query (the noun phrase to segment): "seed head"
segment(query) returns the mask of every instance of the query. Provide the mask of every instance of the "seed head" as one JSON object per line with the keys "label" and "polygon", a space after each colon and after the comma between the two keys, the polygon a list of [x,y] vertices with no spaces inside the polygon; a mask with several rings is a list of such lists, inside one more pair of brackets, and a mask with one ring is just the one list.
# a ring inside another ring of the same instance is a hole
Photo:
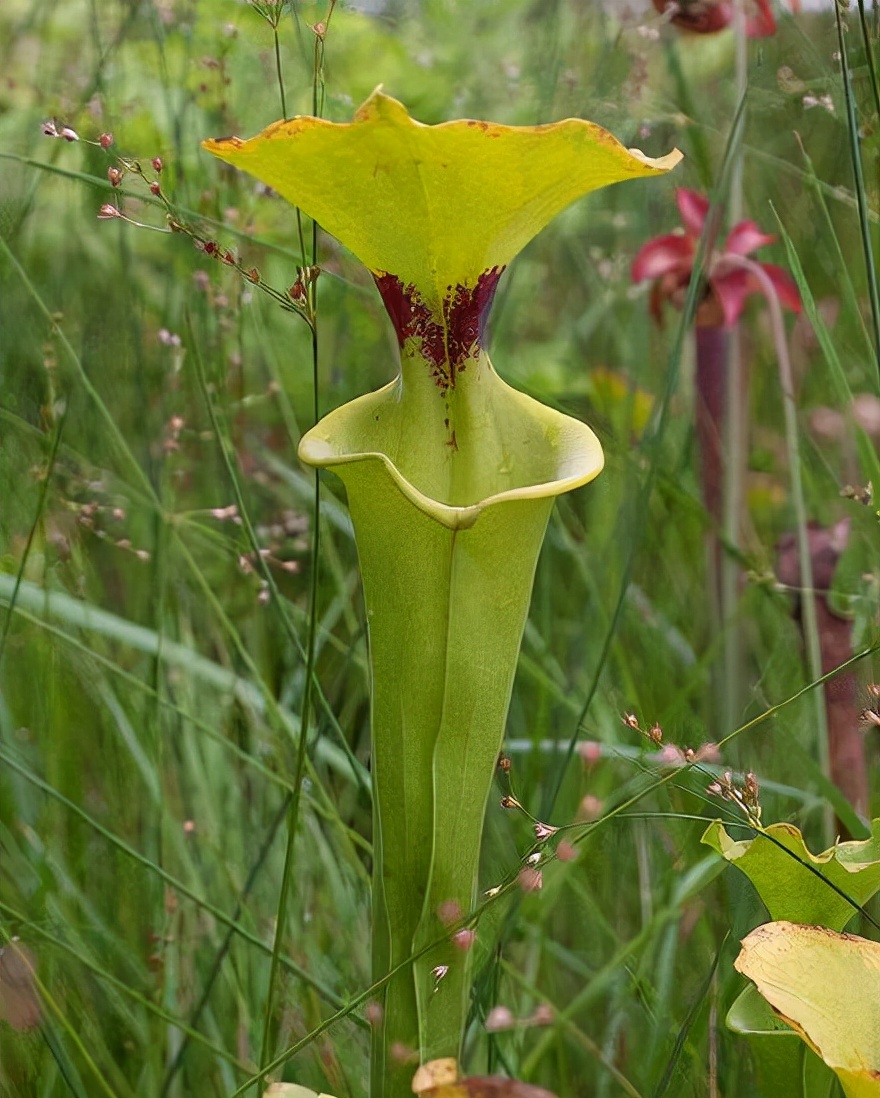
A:
{"label": "seed head", "polygon": [[598,819],[601,815],[603,808],[603,803],[601,799],[592,794],[587,794],[582,799],[579,806],[577,815],[578,821],[588,822],[592,822]]}
{"label": "seed head", "polygon": [[445,926],[449,926],[462,918],[462,912],[460,904],[455,899],[450,899],[442,902],[438,905],[437,911],[437,915],[439,919]]}
{"label": "seed head", "polygon": [[510,1009],[504,1006],[496,1006],[491,1010],[487,1016],[484,1024],[485,1028],[488,1032],[498,1032],[512,1028],[516,1023],[515,1017]]}
{"label": "seed head", "polygon": [[476,931],[471,928],[463,928],[452,936],[453,943],[457,948],[463,952],[467,952],[472,946],[476,937]]}
{"label": "seed head", "polygon": [[529,893],[541,890],[543,882],[541,870],[535,869],[530,866],[526,866],[521,869],[518,875],[518,883],[523,892]]}
{"label": "seed head", "polygon": [[582,741],[578,746],[578,753],[586,766],[591,767],[600,761],[602,756],[602,745],[595,741]]}

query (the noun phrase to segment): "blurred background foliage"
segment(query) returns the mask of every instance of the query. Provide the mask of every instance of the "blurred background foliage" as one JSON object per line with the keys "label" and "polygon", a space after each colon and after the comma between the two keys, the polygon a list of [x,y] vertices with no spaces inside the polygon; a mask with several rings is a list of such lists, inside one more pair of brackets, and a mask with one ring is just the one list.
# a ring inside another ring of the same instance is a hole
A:
{"label": "blurred background foliage", "polygon": [[[165,210],[132,171],[115,192],[106,172],[123,158],[162,161],[161,186],[180,219],[284,294],[303,263],[292,209],[198,149],[204,136],[251,135],[281,115],[272,28],[254,4],[221,0],[5,0],[0,9],[0,935],[0,1093],[11,1098],[64,1095],[231,1096],[257,1067],[284,849],[284,821],[299,730],[310,575],[311,481],[293,456],[314,404],[308,327],[184,233],[160,233],[96,215],[114,201],[134,221],[166,231]],[[878,376],[834,12],[775,9],[776,33],[744,44],[745,115],[737,142],[736,34],[690,35],[638,0],[378,0],[336,5],[325,39],[325,116],[342,122],[379,82],[425,124],[467,115],[520,125],[586,116],[652,156],[678,145],[686,158],[673,177],[607,189],[568,209],[507,272],[492,316],[491,355],[509,381],[592,424],[606,446],[607,470],[595,484],[559,502],[539,569],[509,724],[512,790],[531,814],[557,826],[580,820],[577,860],[547,866],[542,890],[488,906],[477,928],[481,971],[466,1055],[473,1071],[501,1070],[567,1095],[755,1094],[750,1061],[723,1019],[742,982],[731,968],[737,938],[765,918],[757,897],[698,842],[706,821],[731,810],[704,794],[715,768],[669,770],[654,745],[620,720],[628,712],[682,749],[727,738],[718,765],[757,772],[765,820],[795,820],[817,850],[827,844],[829,786],[810,695],[767,713],[811,682],[791,593],[777,582],[777,543],[795,528],[780,382],[763,302],[750,300],[738,345],[749,387],[741,538],[723,549],[738,575],[734,601],[718,616],[706,552],[715,527],[702,502],[693,415],[693,351],[671,307],[658,327],[629,266],[643,242],[676,227],[675,187],[711,192],[769,232],[787,231],[826,329],[824,347],[805,315],[788,321],[797,388],[800,459],[808,517],[823,528],[849,523],[832,568],[832,603],[853,631],[850,653],[877,645],[877,505],[860,501],[877,466]],[[315,704],[272,1048],[304,1043],[282,1076],[345,1097],[365,1094],[368,1035],[362,1004],[316,1035],[326,1017],[369,987],[369,719],[367,654],[354,546],[338,482],[323,481]],[[319,404],[323,411],[390,379],[397,363],[393,334],[368,274],[332,240],[318,239]],[[316,21],[327,19],[327,4],[281,4],[279,47],[288,114],[311,112]],[[872,60],[850,12],[849,49],[866,175],[862,190],[876,243],[879,125],[871,92]],[[490,803],[484,887],[514,877],[535,842],[530,821]],[[33,978],[8,941],[17,936],[31,956],[40,999],[38,1025],[17,1024]],[[878,815],[877,728],[863,732],[871,814]],[[280,598],[267,585],[236,501],[243,501]],[[496,1033],[484,1025],[500,1005],[518,1021]],[[48,119],[78,132],[78,142],[43,136]],[[862,688],[878,677],[870,656],[855,669]],[[740,653],[733,676],[722,657],[733,636]],[[760,257],[787,263],[781,242]]]}

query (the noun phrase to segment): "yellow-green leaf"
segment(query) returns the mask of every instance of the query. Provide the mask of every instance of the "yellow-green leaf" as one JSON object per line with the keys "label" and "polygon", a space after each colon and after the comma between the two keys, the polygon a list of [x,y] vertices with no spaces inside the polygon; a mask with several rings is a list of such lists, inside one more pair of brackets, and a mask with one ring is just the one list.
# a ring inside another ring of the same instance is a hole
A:
{"label": "yellow-green leaf", "polygon": [[826,928],[781,921],[759,926],[744,939],[735,967],[752,981],[776,1013],[826,1062],[839,1078],[847,1098],[880,1098],[880,944],[853,935],[839,934]]}
{"label": "yellow-green leaf", "polygon": [[249,141],[234,137],[204,142],[204,147],[223,160],[255,176],[311,216],[355,254],[376,275],[391,273],[405,285],[417,286],[423,300],[435,310],[453,286],[474,286],[482,272],[503,267],[558,213],[578,197],[610,183],[666,172],[682,159],[677,150],[657,160],[626,149],[611,134],[594,124],[577,118],[535,127],[514,127],[465,119],[428,127],[412,119],[402,104],[376,90],[357,112],[352,123],[334,123],[307,115],[275,123]]}
{"label": "yellow-green leaf", "polygon": [[728,834],[720,821],[713,821],[701,839],[749,877],[773,919],[817,924],[841,930],[855,913],[855,906],[845,898],[850,897],[855,904],[863,904],[880,889],[880,818],[872,821],[872,837],[867,840],[841,842],[816,856],[808,851],[799,828],[785,823],[773,824],[750,840],[736,841]]}
{"label": "yellow-green leaf", "polygon": [[759,1098],[802,1098],[806,1095],[829,1093],[829,1083],[833,1083],[833,1072],[804,1043],[796,1032],[776,1014],[754,985],[749,983],[733,1003],[727,1015],[726,1022],[729,1029],[745,1038],[750,1044]]}

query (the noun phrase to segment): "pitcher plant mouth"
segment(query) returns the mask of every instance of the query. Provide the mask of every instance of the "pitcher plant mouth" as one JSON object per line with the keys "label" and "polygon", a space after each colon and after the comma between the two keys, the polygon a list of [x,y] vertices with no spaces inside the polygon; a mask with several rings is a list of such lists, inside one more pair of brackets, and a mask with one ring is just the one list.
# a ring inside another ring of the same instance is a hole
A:
{"label": "pitcher plant mouth", "polygon": [[[379,462],[398,489],[416,508],[450,529],[468,529],[488,506],[506,501],[550,498],[588,483],[602,471],[604,459],[600,442],[591,429],[579,421],[548,408],[507,385],[492,371],[492,403],[509,413],[495,421],[520,432],[514,439],[496,430],[490,441],[483,432],[480,439],[483,461],[477,464],[466,478],[469,497],[449,499],[450,479],[442,475],[459,457],[470,457],[448,445],[439,451],[438,459],[430,469],[395,441],[395,418],[407,413],[400,377],[377,391],[354,400],[326,416],[301,439],[298,454],[306,464],[330,469],[358,462]],[[502,458],[495,464],[490,449]],[[445,487],[446,499],[437,495]],[[492,370],[487,361],[480,368]]]}

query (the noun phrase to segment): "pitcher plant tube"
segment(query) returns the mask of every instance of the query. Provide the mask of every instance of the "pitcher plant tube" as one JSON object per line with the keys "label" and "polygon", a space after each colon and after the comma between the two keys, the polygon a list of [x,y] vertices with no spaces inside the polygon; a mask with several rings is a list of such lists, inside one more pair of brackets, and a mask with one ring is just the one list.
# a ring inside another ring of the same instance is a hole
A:
{"label": "pitcher plant tube", "polygon": [[505,724],[536,563],[555,496],[590,482],[604,466],[601,446],[590,428],[514,390],[496,374],[484,346],[486,320],[499,280],[510,261],[553,217],[577,198],[607,184],[665,173],[681,159],[677,150],[658,160],[627,149],[600,127],[579,119],[522,129],[467,119],[429,126],[414,121],[400,103],[376,90],[347,124],[305,116],[275,123],[255,138],[206,141],[208,151],[266,183],[332,234],[370,269],[397,335],[401,361],[394,381],[331,412],[301,438],[298,455],[306,464],[335,471],[345,485],[356,537],[368,626],[372,683],[372,769],[374,785],[373,972],[376,981],[388,977],[372,1050],[372,1097],[406,1095],[417,1061],[459,1056],[468,1013],[472,957],[451,939],[474,909],[483,820]]}

